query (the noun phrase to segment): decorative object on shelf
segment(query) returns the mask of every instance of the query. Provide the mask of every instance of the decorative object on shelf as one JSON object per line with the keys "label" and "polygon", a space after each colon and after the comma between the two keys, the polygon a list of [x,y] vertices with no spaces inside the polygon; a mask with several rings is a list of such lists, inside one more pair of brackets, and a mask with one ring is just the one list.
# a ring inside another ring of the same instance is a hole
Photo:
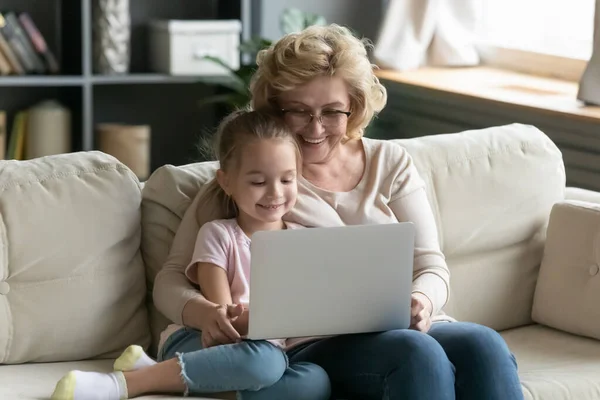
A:
{"label": "decorative object on shelf", "polygon": [[132,125],[113,123],[98,124],[96,129],[99,146],[99,150],[116,158],[131,169],[140,180],[144,180],[149,177],[150,171],[150,154],[151,130],[149,125]]}
{"label": "decorative object on shelf", "polygon": [[[210,76],[227,74],[229,69],[238,70],[240,62],[239,51],[239,38],[242,27],[240,20],[155,20],[150,23],[149,46],[151,71],[174,75],[206,75]],[[208,56],[219,58],[225,66],[211,62],[207,58]]]}
{"label": "decorative object on shelf", "polygon": [[32,107],[27,110],[26,127],[26,139],[25,156],[29,159],[50,155],[69,153],[71,150],[71,111],[56,100],[46,100]]}
{"label": "decorative object on shelf", "polygon": [[93,67],[95,73],[104,75],[125,74],[129,72],[131,47],[131,27],[130,4],[129,0],[94,0],[93,25],[93,44],[94,58]]}
{"label": "decorative object on shelf", "polygon": [[[592,55],[580,80],[577,99],[589,105],[600,105],[600,29],[596,28],[594,31]],[[600,0],[595,0],[595,8],[594,27],[600,27]]]}
{"label": "decorative object on shelf", "polygon": [[[217,86],[226,89],[226,93],[222,93],[207,97],[199,102],[200,107],[210,104],[224,104],[233,109],[243,107],[249,104],[251,97],[249,90],[249,85],[256,66],[254,61],[257,53],[261,50],[268,47],[272,44],[271,40],[260,37],[255,37],[241,43],[239,47],[239,52],[250,57],[253,61],[251,64],[243,65],[238,68],[231,68],[227,62],[220,58],[209,54],[205,58],[214,63],[222,67],[229,79],[221,80],[217,83],[209,77],[199,77],[200,81],[209,85]],[[305,12],[295,8],[288,8],[283,11],[280,17],[280,29],[283,35],[300,31],[309,26],[316,25],[325,25],[327,22],[325,18],[317,14]]]}

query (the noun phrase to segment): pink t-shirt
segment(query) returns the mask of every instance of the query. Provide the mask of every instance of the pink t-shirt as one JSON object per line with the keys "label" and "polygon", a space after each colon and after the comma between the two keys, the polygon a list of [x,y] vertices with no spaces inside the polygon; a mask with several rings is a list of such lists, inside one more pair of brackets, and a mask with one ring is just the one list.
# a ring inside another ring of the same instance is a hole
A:
{"label": "pink t-shirt", "polygon": [[250,255],[250,239],[242,230],[235,219],[223,219],[205,223],[199,230],[197,235],[192,259],[185,270],[185,274],[190,281],[197,284],[197,263],[210,263],[225,270],[228,278],[233,303],[247,306],[249,302],[249,285],[251,260]]}
{"label": "pink t-shirt", "polygon": [[[210,263],[225,270],[227,274],[233,303],[248,306],[250,299],[250,269],[251,263],[250,246],[251,240],[243,231],[235,219],[222,219],[205,223],[198,232],[192,258],[185,271],[187,278],[197,285],[197,262]],[[301,225],[286,222],[286,229],[295,229],[302,228]],[[281,347],[285,347],[285,339],[269,341]]]}

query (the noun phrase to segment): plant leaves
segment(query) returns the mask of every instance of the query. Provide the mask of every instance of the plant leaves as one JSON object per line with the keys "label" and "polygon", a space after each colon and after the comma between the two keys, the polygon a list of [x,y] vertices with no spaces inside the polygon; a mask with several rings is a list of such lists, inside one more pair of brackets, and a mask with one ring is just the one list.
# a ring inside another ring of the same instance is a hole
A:
{"label": "plant leaves", "polygon": [[316,14],[308,14],[308,12],[305,16],[305,28],[314,25],[323,26],[327,24],[326,20],[323,16]]}
{"label": "plant leaves", "polygon": [[246,54],[255,55],[259,51],[270,46],[273,42],[264,38],[258,37],[254,37],[241,43],[239,47],[240,52]]}
{"label": "plant leaves", "polygon": [[[227,72],[226,76],[230,79],[224,79],[216,83],[226,87],[239,93],[245,93],[248,89],[246,82],[238,75],[237,71],[231,68],[222,60],[216,57],[210,56],[205,56],[205,58],[223,67]],[[199,77],[199,81],[206,83],[215,83],[215,77]]]}
{"label": "plant leaves", "polygon": [[241,108],[247,105],[249,100],[249,96],[245,96],[237,93],[225,93],[206,97],[198,101],[199,107],[202,107],[213,104],[224,104],[228,105],[232,109]]}
{"label": "plant leaves", "polygon": [[280,29],[283,34],[287,34],[301,31],[307,27],[313,25],[326,25],[326,19],[318,14],[308,13],[295,8],[289,8],[284,10],[280,17]]}

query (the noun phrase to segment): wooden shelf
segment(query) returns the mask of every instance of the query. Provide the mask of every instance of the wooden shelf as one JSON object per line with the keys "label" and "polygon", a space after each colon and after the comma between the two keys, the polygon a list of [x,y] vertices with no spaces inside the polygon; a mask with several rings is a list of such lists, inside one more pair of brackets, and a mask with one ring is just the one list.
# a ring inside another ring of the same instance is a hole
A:
{"label": "wooden shelf", "polygon": [[597,124],[600,120],[600,107],[596,106],[586,105],[577,99],[578,83],[550,78],[541,77],[495,68],[480,66],[482,67],[450,68],[424,68],[416,70],[403,72],[388,70],[379,70],[376,75],[381,79],[406,85],[415,86],[517,107],[532,109],[555,115],[562,115],[573,119],[589,121]]}

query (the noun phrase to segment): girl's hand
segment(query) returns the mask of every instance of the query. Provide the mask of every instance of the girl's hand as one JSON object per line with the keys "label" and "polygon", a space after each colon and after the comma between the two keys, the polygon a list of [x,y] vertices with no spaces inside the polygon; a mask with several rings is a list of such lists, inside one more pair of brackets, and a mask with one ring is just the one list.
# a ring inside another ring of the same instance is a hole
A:
{"label": "girl's hand", "polygon": [[233,325],[239,334],[243,337],[247,336],[248,332],[249,316],[249,311],[247,308],[243,308],[242,314],[234,321],[233,320]]}
{"label": "girl's hand", "polygon": [[428,332],[431,326],[431,319],[432,305],[430,301],[426,296],[422,294],[417,292],[412,294],[411,309],[411,321],[410,328],[424,333]]}
{"label": "girl's hand", "polygon": [[218,345],[236,343],[241,340],[240,334],[236,330],[232,324],[243,312],[243,305],[216,305],[206,317],[202,329],[202,347],[207,348]]}

